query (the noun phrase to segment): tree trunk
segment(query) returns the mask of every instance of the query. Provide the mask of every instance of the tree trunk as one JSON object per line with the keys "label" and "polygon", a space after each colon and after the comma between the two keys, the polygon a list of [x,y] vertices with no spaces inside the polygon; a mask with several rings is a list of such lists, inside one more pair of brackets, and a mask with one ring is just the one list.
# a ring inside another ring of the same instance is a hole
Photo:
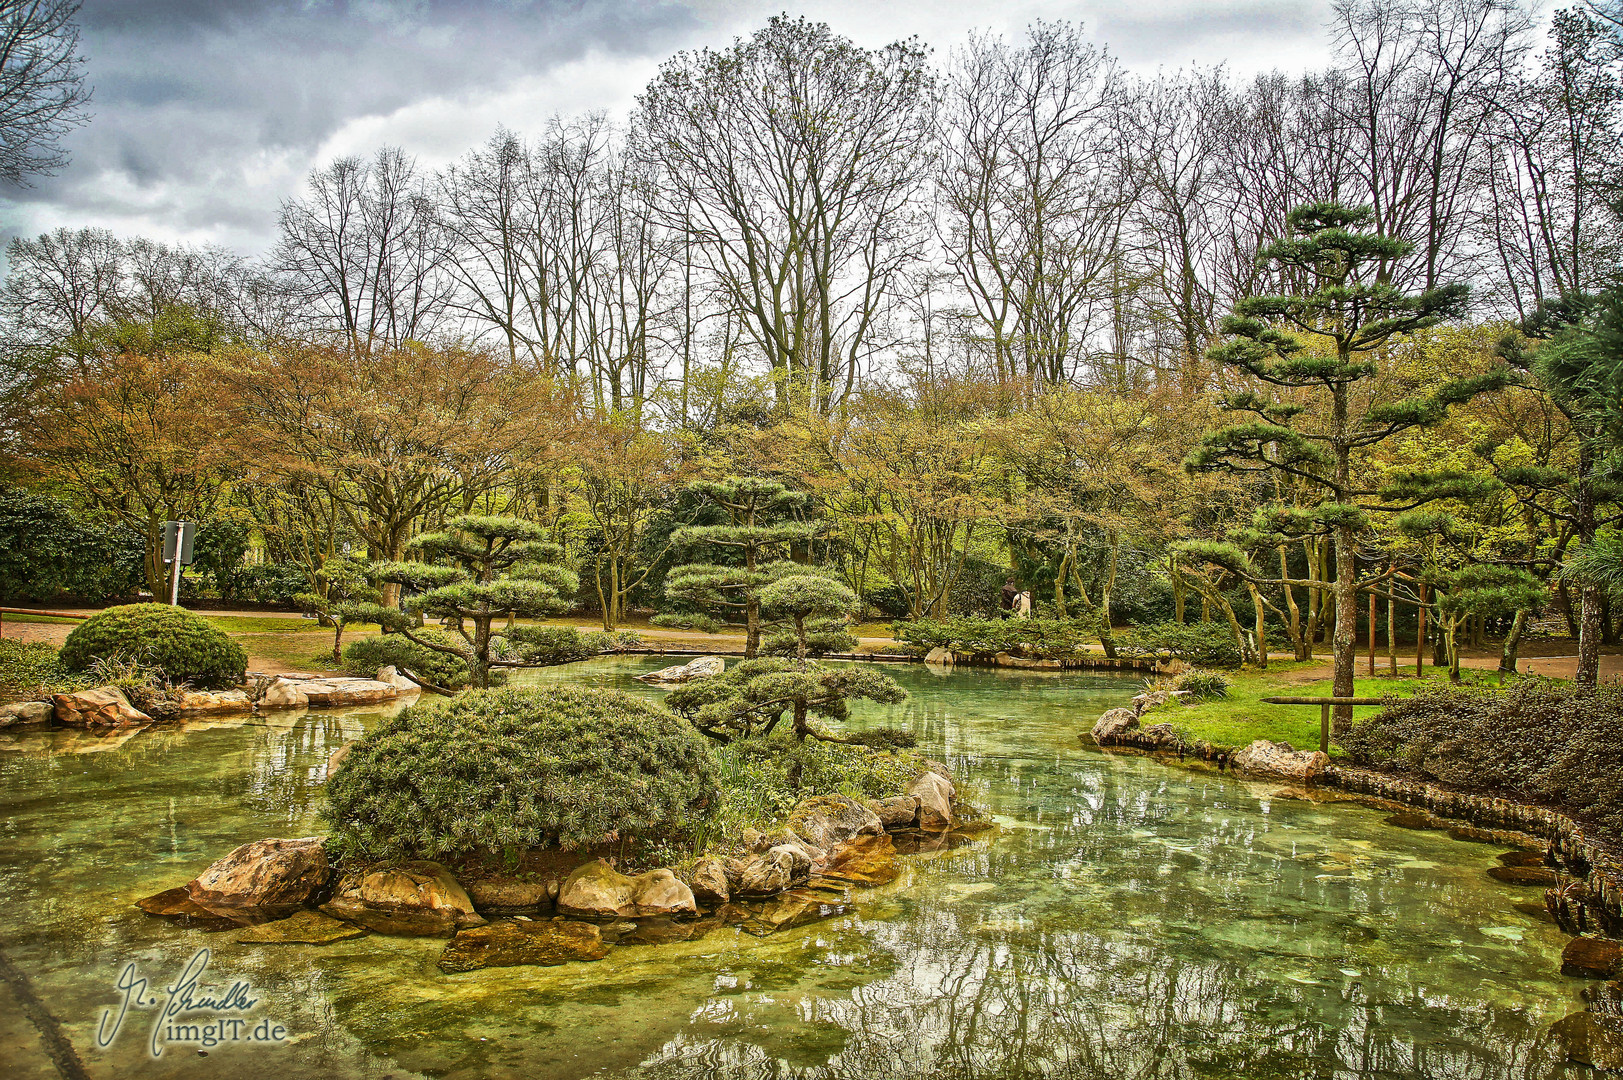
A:
{"label": "tree trunk", "polygon": [[1519,646],[1527,623],[1528,613],[1527,609],[1519,609],[1515,614],[1511,627],[1504,640],[1499,667],[1501,684],[1506,674],[1513,674],[1516,670],[1519,658]]}
{"label": "tree trunk", "polygon": [[[1358,615],[1358,599],[1355,558],[1355,539],[1351,525],[1341,524],[1336,529],[1334,550],[1337,578],[1335,583],[1336,615],[1333,636],[1334,676],[1333,697],[1353,697],[1356,661],[1356,630]],[[1345,731],[1352,721],[1352,706],[1340,705],[1335,708],[1334,729],[1339,734]]]}
{"label": "tree trunk", "polygon": [[1598,588],[1586,586],[1580,590],[1580,616],[1578,660],[1575,682],[1580,689],[1595,689],[1598,684],[1600,649],[1602,632],[1601,619],[1601,594]]}

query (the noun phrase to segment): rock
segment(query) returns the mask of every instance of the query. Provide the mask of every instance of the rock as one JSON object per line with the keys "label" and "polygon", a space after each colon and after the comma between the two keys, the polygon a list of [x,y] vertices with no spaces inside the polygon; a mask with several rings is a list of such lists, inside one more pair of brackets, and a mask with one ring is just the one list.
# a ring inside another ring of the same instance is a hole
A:
{"label": "rock", "polygon": [[1144,749],[1180,752],[1184,749],[1182,735],[1171,723],[1158,723],[1141,728],[1138,735],[1132,743]]}
{"label": "rock", "polygon": [[304,904],[316,898],[328,884],[330,873],[323,837],[291,839],[271,838],[244,844],[210,866],[186,887],[193,901],[211,908],[227,907],[238,908]]}
{"label": "rock", "polygon": [[1424,813],[1411,813],[1392,814],[1383,820],[1385,824],[1395,827],[1416,830],[1435,830],[1444,828],[1445,824],[1441,820]]}
{"label": "rock", "polygon": [[534,911],[550,904],[557,887],[556,881],[551,879],[529,880],[503,875],[493,875],[464,883],[475,909],[482,913],[509,913]]}
{"label": "rock", "polygon": [[931,771],[923,774],[909,785],[906,794],[919,799],[918,824],[920,828],[931,830],[943,830],[951,827],[952,821],[951,804],[956,791],[951,782],[936,772]]}
{"label": "rock", "polygon": [[702,858],[696,861],[689,876],[688,884],[697,902],[705,907],[719,907],[730,900],[730,887],[725,867],[721,860],[713,858]]}
{"label": "rock", "polygon": [[794,807],[788,818],[788,826],[797,835],[813,846],[827,851],[837,844],[859,835],[874,835],[884,832],[884,824],[875,812],[853,798],[843,795],[824,795],[803,800]]}
{"label": "rock", "polygon": [[494,967],[533,966],[555,966],[574,961],[593,961],[602,959],[610,951],[598,927],[589,923],[558,918],[543,922],[496,922],[459,931],[440,956],[439,967],[450,974]]}
{"label": "rock", "polygon": [[235,942],[247,944],[302,944],[321,945],[362,936],[368,933],[365,929],[315,911],[301,910],[287,918],[261,924],[246,930],[236,936]]}
{"label": "rock", "polygon": [[855,885],[863,887],[873,887],[890,883],[900,876],[901,868],[897,860],[897,852],[891,837],[885,834],[875,836],[861,836],[841,845],[833,851],[827,866],[811,879],[811,885]]}
{"label": "rock", "polygon": [[737,868],[735,895],[760,897],[776,895],[789,889],[794,884],[797,861],[791,848],[780,846],[746,860]]}
{"label": "rock", "polygon": [[1109,709],[1101,715],[1091,729],[1091,736],[1099,745],[1106,745],[1133,729],[1139,727],[1140,723],[1137,715],[1133,710],[1125,708]]}
{"label": "rock", "polygon": [[879,818],[884,829],[912,828],[917,821],[920,802],[919,797],[912,795],[902,795],[871,801],[867,804]]}
{"label": "rock", "polygon": [[1021,669],[1059,670],[1063,668],[1062,661],[1055,659],[1038,659],[1015,657],[1006,652],[998,652],[993,659],[997,666]]}
{"label": "rock", "polygon": [[430,861],[413,861],[394,866],[378,866],[357,871],[346,876],[322,911],[381,933],[408,936],[449,936],[459,927],[482,924],[483,919],[477,915],[470,897],[447,868]]}
{"label": "rock", "polygon": [[1609,978],[1616,974],[1623,963],[1623,944],[1608,938],[1580,937],[1571,940],[1562,952],[1561,974],[1574,977],[1595,978]]}
{"label": "rock", "polygon": [[558,909],[561,913],[596,918],[605,918],[613,916],[630,916],[634,911],[632,900],[633,879],[616,871],[604,859],[597,859],[575,869],[562,883],[557,900]]}
{"label": "rock", "polygon": [[1288,743],[1277,743],[1267,740],[1256,740],[1235,754],[1231,762],[1235,769],[1244,773],[1282,778],[1305,783],[1313,782],[1322,776],[1329,763],[1327,754],[1321,751],[1297,751]]}
{"label": "rock", "polygon": [[330,754],[325,767],[325,777],[330,780],[350,753],[354,745],[354,741],[340,746]]}
{"label": "rock", "polygon": [[725,661],[719,656],[706,656],[697,658],[685,664],[667,667],[654,672],[636,676],[637,680],[655,684],[668,685],[678,684],[722,674],[725,669]]}
{"label": "rock", "polygon": [[644,916],[693,915],[699,913],[694,894],[687,885],[678,879],[670,869],[656,869],[631,879],[631,901],[634,909],[630,914]]}
{"label": "rock", "polygon": [[1540,867],[1545,865],[1546,857],[1544,851],[1516,850],[1502,853],[1495,857],[1501,865],[1517,867]]}
{"label": "rock", "polygon": [[381,681],[358,678],[332,678],[306,681],[301,686],[309,705],[324,706],[343,706],[365,704],[394,699],[400,692],[393,686]]}
{"label": "rock", "polygon": [[1558,880],[1554,871],[1541,867],[1526,867],[1496,866],[1488,869],[1487,875],[1503,883],[1525,886],[1548,886],[1557,884]]}
{"label": "rock", "polygon": [[834,917],[845,913],[849,908],[843,904],[797,892],[777,897],[762,905],[740,924],[740,929],[753,935],[763,937],[779,931]]}
{"label": "rock", "polygon": [[394,665],[387,665],[377,670],[375,681],[385,684],[402,693],[409,692],[415,693],[421,691],[421,687],[415,682],[400,673]]}
{"label": "rock", "polygon": [[246,691],[240,690],[212,691],[187,690],[182,692],[175,708],[179,714],[188,715],[228,712],[246,712],[251,710],[252,704]]}
{"label": "rock", "polygon": [[269,708],[300,708],[308,706],[309,700],[302,683],[279,676],[266,685],[257,702],[260,707]]}
{"label": "rock", "polygon": [[942,646],[938,646],[931,649],[925,656],[925,663],[929,664],[951,666],[955,666],[955,657],[952,651]]}
{"label": "rock", "polygon": [[1551,923],[1555,922],[1554,916],[1550,913],[1546,904],[1541,902],[1519,901],[1512,904],[1512,908],[1520,913],[1532,918]]}
{"label": "rock", "polygon": [[132,724],[150,722],[151,717],[132,706],[122,690],[114,686],[104,686],[93,689],[52,696],[55,718],[59,723],[75,726],[127,726]]}
{"label": "rock", "polygon": [[723,923],[719,917],[714,915],[700,920],[678,920],[668,917],[651,917],[638,920],[633,931],[621,937],[615,944],[622,946],[658,945],[698,940]]}
{"label": "rock", "polygon": [[39,724],[48,722],[52,717],[54,710],[52,703],[37,701],[15,703],[0,707],[0,729],[18,724]]}
{"label": "rock", "polygon": [[1598,1016],[1588,1010],[1567,1016],[1551,1026],[1550,1032],[1556,1044],[1565,1050],[1567,1059],[1600,1070],[1623,1070],[1623,1033],[1615,1020]]}
{"label": "rock", "polygon": [[188,889],[184,885],[138,900],[135,905],[147,914],[172,920],[183,926],[199,929],[205,932],[216,932],[251,925],[253,920],[223,907],[218,913],[201,906],[191,899]]}
{"label": "rock", "polygon": [[1164,690],[1150,690],[1135,696],[1132,700],[1135,713],[1141,715],[1159,708],[1182,703],[1179,696],[1172,691]]}

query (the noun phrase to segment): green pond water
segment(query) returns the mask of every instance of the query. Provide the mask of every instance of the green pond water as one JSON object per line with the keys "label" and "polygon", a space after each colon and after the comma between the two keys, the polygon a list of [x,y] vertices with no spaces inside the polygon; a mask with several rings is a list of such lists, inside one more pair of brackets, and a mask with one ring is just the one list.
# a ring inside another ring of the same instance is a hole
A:
{"label": "green pond water", "polygon": [[[325,946],[250,946],[141,914],[132,901],[186,881],[240,842],[313,833],[326,756],[382,717],[378,711],[307,712],[101,738],[68,732],[0,735],[0,948],[60,1025],[92,1077],[659,1077],[1359,1077],[1520,1078],[1575,1075],[1547,1030],[1578,1007],[1581,983],[1558,975],[1562,934],[1512,907],[1541,893],[1499,885],[1484,875],[1500,849],[1387,826],[1378,810],[1282,798],[1277,787],[1081,747],[1078,738],[1102,709],[1125,702],[1136,683],[1113,678],[890,666],[912,695],[902,706],[859,709],[853,723],[904,725],[953,769],[972,800],[991,809],[1001,828],[964,848],[911,858],[895,884],[857,894],[853,911],[763,939],[725,928],[691,944],[615,948],[603,962],[443,975],[435,965],[443,941],[372,936]],[[157,1009],[133,1009],[108,1047],[98,1046],[98,1021],[125,996],[114,985],[128,965],[161,987],[203,947],[212,950],[204,984],[250,983],[253,1019],[272,1019],[292,1033],[282,1044],[227,1043],[207,1051],[172,1042],[156,1060],[147,1048]],[[0,1077],[55,1075],[8,989],[0,1006]],[[639,689],[630,677],[665,661],[620,657],[527,676]]]}

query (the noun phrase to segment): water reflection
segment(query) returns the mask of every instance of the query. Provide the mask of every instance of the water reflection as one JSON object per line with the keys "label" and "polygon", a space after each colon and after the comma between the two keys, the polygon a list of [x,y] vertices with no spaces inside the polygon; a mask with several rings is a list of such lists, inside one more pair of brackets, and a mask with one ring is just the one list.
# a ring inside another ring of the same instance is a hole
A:
{"label": "water reflection", "polygon": [[[244,839],[310,833],[326,756],[381,715],[317,713],[144,732],[102,753],[75,753],[51,736],[1,755],[0,940],[81,1049],[94,1076],[261,1074],[270,1053],[283,1076],[770,1077],[1538,1077],[1564,1075],[1548,1024],[1576,1008],[1575,983],[1557,975],[1560,934],[1510,907],[1523,896],[1484,877],[1496,849],[1383,826],[1380,813],[1277,796],[1273,788],[1080,749],[1075,733],[1134,686],[1130,681],[972,671],[941,676],[917,667],[890,669],[914,694],[903,706],[864,713],[859,722],[906,725],[961,774],[1001,827],[966,847],[911,857],[896,884],[858,896],[855,913],[763,939],[723,930],[694,943],[613,951],[602,963],[442,975],[434,966],[441,942],[369,938],[318,948],[255,948],[134,914],[130,900],[182,881]],[[203,942],[215,947],[222,972],[251,980],[300,1039],[279,1051],[225,1048],[206,1060],[176,1056],[156,1067],[131,1044],[93,1053],[92,1024],[121,961],[136,958],[161,970]],[[531,675],[621,684],[660,661],[619,659]]]}

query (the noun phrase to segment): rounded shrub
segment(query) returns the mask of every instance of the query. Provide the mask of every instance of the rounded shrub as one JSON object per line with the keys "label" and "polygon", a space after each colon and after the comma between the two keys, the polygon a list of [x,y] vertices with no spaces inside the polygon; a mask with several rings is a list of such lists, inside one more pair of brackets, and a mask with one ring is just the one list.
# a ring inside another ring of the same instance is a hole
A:
{"label": "rounded shrub", "polygon": [[706,740],[689,725],[661,708],[619,692],[573,687],[474,690],[453,699],[409,708],[356,743],[327,785],[327,814],[337,846],[347,855],[378,858],[441,858],[465,854],[512,855],[534,847],[578,848],[619,841],[671,844],[694,834],[719,805],[716,764]]}
{"label": "rounded shrub", "polygon": [[196,614],[176,606],[148,603],[112,607],[85,621],[69,634],[60,652],[61,663],[70,671],[86,671],[98,661],[131,661],[161,670],[168,680],[201,688],[217,688],[241,685],[248,661],[244,650],[224,632]]}
{"label": "rounded shrub", "polygon": [[[382,667],[393,665],[398,669],[408,670],[440,687],[453,690],[464,688],[470,683],[471,673],[468,662],[459,656],[429,648],[396,633],[371,635],[353,639],[343,647],[344,670],[370,678]],[[419,636],[449,642],[461,640],[431,627],[413,631]]]}

